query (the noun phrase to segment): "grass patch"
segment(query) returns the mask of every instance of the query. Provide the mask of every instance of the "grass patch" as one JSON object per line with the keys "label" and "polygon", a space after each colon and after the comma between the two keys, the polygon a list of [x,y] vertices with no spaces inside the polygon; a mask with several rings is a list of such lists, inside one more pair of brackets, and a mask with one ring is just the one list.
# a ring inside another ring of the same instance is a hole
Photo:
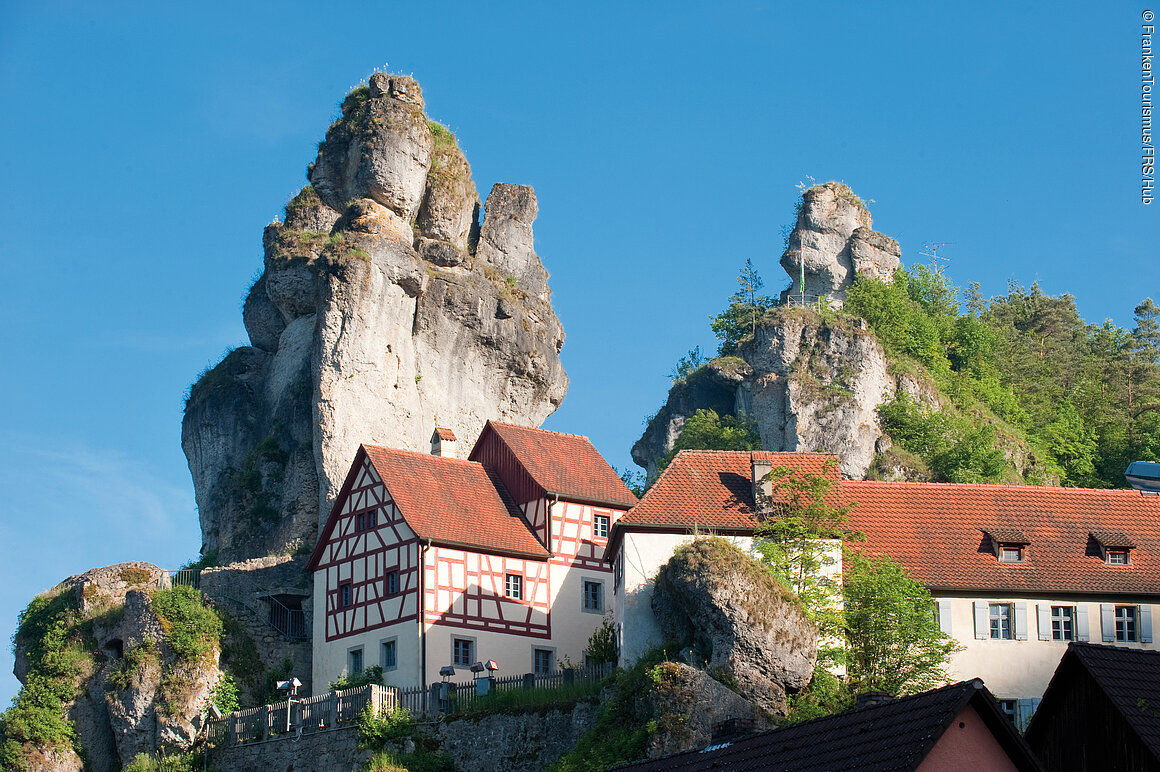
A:
{"label": "grass patch", "polygon": [[[360,750],[376,751],[362,768],[374,772],[452,772],[455,768],[451,759],[441,748],[438,740],[420,729],[409,710],[400,709],[383,716],[375,715],[369,703],[360,714],[357,723]],[[414,750],[407,754],[399,749],[408,738],[414,743]]]}
{"label": "grass patch", "polygon": [[96,646],[89,633],[90,623],[83,618],[76,595],[69,588],[59,587],[33,599],[20,615],[13,643],[26,651],[30,665],[27,679],[9,709],[0,715],[0,769],[20,771],[31,769],[33,758],[44,750],[71,748],[80,753],[74,728],[65,715],[65,706],[77,696],[81,680],[91,674],[95,666],[92,652]]}
{"label": "grass patch", "polygon": [[453,699],[449,718],[471,718],[475,719],[494,714],[512,714],[542,712],[553,710],[569,711],[581,700],[597,701],[603,685],[598,681],[578,681],[561,687],[533,689],[513,688],[494,691],[487,695],[470,700],[460,708]]}
{"label": "grass patch", "polygon": [[156,592],[151,600],[151,609],[158,618],[169,645],[180,660],[186,663],[199,664],[208,659],[217,649],[222,633],[222,622],[214,610],[205,605],[204,598],[200,591],[187,586],[178,586]]}

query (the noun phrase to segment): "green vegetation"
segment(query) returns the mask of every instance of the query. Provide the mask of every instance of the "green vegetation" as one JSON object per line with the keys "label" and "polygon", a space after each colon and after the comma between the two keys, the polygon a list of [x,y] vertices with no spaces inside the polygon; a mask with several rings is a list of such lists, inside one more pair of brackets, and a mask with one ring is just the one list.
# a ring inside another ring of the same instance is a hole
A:
{"label": "green vegetation", "polygon": [[371,684],[382,685],[383,671],[381,666],[376,665],[367,668],[354,675],[344,675],[335,681],[329,682],[328,687],[330,691],[336,691],[360,688]]}
{"label": "green vegetation", "polygon": [[610,618],[606,617],[599,628],[595,630],[589,638],[585,652],[588,662],[596,665],[614,662],[617,660],[617,652],[615,634],[615,626]]}
{"label": "green vegetation", "polygon": [[196,753],[176,753],[171,755],[163,749],[155,756],[142,753],[138,754],[130,764],[124,768],[123,772],[199,772],[202,768],[202,761]]}
{"label": "green vegetation", "polygon": [[160,661],[160,655],[155,642],[150,639],[126,651],[123,657],[112,667],[108,668],[105,675],[107,684],[117,689],[123,690],[140,684],[145,670],[152,666],[157,666]]}
{"label": "green vegetation", "polygon": [[240,710],[240,696],[238,687],[232,675],[227,672],[221,675],[217,684],[211,693],[210,700],[224,715]]}
{"label": "green vegetation", "polygon": [[170,589],[160,590],[154,593],[151,602],[151,609],[158,618],[169,645],[180,660],[190,663],[200,663],[216,653],[222,632],[222,622],[214,610],[205,605],[201,592],[189,586],[178,586]]}
{"label": "green vegetation", "polygon": [[24,771],[33,768],[32,760],[43,750],[71,747],[79,753],[74,729],[65,716],[64,706],[76,697],[81,680],[91,674],[95,665],[91,651],[96,647],[89,633],[89,623],[82,615],[75,593],[69,588],[59,587],[33,599],[20,615],[13,643],[27,651],[29,671],[26,681],[9,709],[0,716],[0,769]]}
{"label": "green vegetation", "polygon": [[601,690],[601,681],[579,680],[559,687],[526,689],[522,688],[512,688],[493,691],[487,695],[474,698],[461,707],[453,701],[449,718],[480,718],[487,715],[544,712],[551,710],[569,711],[581,700],[597,701]]}
{"label": "green vegetation", "polygon": [[719,356],[730,356],[735,354],[740,341],[753,335],[759,320],[766,312],[775,306],[775,300],[759,293],[764,284],[751,259],[747,259],[737,279],[740,288],[729,299],[729,306],[711,321],[711,327],[716,337],[720,340]]}
{"label": "green vegetation", "polygon": [[681,449],[734,450],[759,450],[761,446],[760,437],[751,419],[747,417],[738,417],[728,414],[721,416],[714,410],[700,409],[686,421],[679,436],[672,449],[657,462],[658,473],[664,470]]}
{"label": "green vegetation", "polygon": [[213,549],[195,559],[188,562],[181,566],[180,570],[193,570],[200,571],[206,568],[218,566],[218,549]]}
{"label": "green vegetation", "polygon": [[844,624],[839,583],[827,575],[828,569],[835,568],[841,554],[835,543],[857,538],[844,527],[852,505],[841,506],[826,500],[833,483],[825,474],[836,474],[836,462],[829,460],[822,474],[801,473],[784,466],[774,467],[766,477],[771,487],[771,499],[759,496],[758,511],[770,513],[755,530],[755,548],[778,582],[797,596],[808,618],[814,623],[819,635],[819,660],[824,665],[843,661],[842,633]]}
{"label": "green vegetation", "polygon": [[845,626],[847,642],[847,670],[856,691],[885,691],[893,695],[915,693],[943,685],[949,681],[947,665],[951,656],[964,647],[941,631],[932,611],[935,607],[929,591],[918,581],[911,579],[906,569],[887,557],[868,558],[855,550],[847,550],[842,595],[845,602]]}
{"label": "green vegetation", "polygon": [[670,372],[669,376],[674,384],[686,380],[702,366],[708,362],[699,345],[691,349],[687,354],[682,357]]}
{"label": "green vegetation", "polygon": [[[453,772],[455,767],[449,756],[441,751],[438,740],[419,728],[410,712],[405,709],[400,709],[382,716],[376,715],[369,702],[356,720],[360,750],[371,750],[375,752],[362,769],[373,772]],[[405,754],[401,749],[406,739],[411,739],[414,744],[414,751]]]}
{"label": "green vegetation", "polygon": [[434,141],[434,153],[438,154],[445,153],[450,150],[457,147],[457,141],[453,132],[445,126],[434,120],[428,120],[427,123]]}
{"label": "green vegetation", "polygon": [[662,647],[645,654],[629,670],[619,670],[607,679],[612,694],[600,706],[593,726],[568,753],[548,768],[554,772],[597,772],[644,757],[649,735],[649,722],[654,719],[648,695],[654,683],[651,673],[656,666],[667,660],[666,649]]}

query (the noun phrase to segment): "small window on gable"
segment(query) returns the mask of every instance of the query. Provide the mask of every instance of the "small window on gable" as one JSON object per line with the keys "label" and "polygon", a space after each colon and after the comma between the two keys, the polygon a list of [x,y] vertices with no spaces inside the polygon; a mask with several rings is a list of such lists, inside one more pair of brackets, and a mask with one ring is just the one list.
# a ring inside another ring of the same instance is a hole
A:
{"label": "small window on gable", "polygon": [[1004,528],[992,528],[984,531],[989,539],[993,553],[1001,563],[1022,563],[1027,561],[1029,541],[1019,530]]}
{"label": "small window on gable", "polygon": [[594,521],[593,534],[595,538],[607,538],[609,533],[610,525],[610,517],[603,515],[594,515]]}
{"label": "small window on gable", "polygon": [[1090,534],[1092,538],[1099,546],[1101,555],[1106,565],[1125,566],[1131,566],[1131,551],[1136,546],[1132,539],[1120,532],[1100,531],[1092,531]]}
{"label": "small window on gable", "polygon": [[340,607],[345,608],[352,605],[352,588],[351,584],[347,583],[340,586]]}
{"label": "small window on gable", "polygon": [[522,594],[523,577],[517,574],[507,574],[505,584],[505,593],[506,597],[517,600],[522,599],[523,593]]}
{"label": "small window on gable", "polygon": [[393,595],[399,592],[399,576],[398,571],[391,571],[386,574],[385,581],[385,591],[387,595]]}

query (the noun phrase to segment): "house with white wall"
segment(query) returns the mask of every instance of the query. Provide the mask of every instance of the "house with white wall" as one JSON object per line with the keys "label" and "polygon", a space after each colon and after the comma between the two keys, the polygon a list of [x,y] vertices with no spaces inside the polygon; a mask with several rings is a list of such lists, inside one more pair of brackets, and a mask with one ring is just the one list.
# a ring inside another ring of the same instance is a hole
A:
{"label": "house with white wall", "polygon": [[381,664],[386,685],[406,687],[438,682],[440,668],[452,666],[462,678],[476,661],[495,660],[503,674],[553,671],[564,657],[579,664],[591,633],[602,624],[611,590],[611,570],[602,558],[612,526],[637,500],[585,437],[488,422],[466,460],[365,445],[360,448],[307,566],[314,575],[313,681],[319,690],[340,676]]}
{"label": "house with white wall", "polygon": [[[848,527],[867,536],[859,549],[893,557],[933,593],[942,629],[965,646],[950,662],[953,679],[982,678],[1009,713],[1022,723],[1030,717],[1069,641],[1090,641],[1146,649],[1155,648],[1152,627],[1153,605],[1160,602],[1160,498],[1132,491],[1042,487],[841,480],[831,473],[834,502],[852,506]],[[614,614],[623,665],[662,641],[650,608],[652,579],[677,545],[699,533],[724,535],[747,547],[763,514],[755,506],[754,492],[769,463],[821,475],[832,455],[683,450],[645,496],[614,526],[606,557],[614,568]]]}

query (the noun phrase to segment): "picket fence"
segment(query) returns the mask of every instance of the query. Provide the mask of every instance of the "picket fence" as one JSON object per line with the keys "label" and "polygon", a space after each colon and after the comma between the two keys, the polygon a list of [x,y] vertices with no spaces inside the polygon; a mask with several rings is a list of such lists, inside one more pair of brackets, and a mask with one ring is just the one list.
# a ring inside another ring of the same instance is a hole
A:
{"label": "picket fence", "polygon": [[[443,682],[424,687],[401,688],[371,685],[235,712],[209,723],[208,733],[210,745],[219,746],[261,741],[351,726],[369,702],[375,714],[385,715],[399,709],[407,709],[418,718],[433,718],[441,714],[470,710],[480,697],[480,686],[473,680],[465,682]],[[529,690],[557,688],[579,682],[601,680],[613,671],[613,663],[541,674],[514,675],[491,679],[487,691]]]}

